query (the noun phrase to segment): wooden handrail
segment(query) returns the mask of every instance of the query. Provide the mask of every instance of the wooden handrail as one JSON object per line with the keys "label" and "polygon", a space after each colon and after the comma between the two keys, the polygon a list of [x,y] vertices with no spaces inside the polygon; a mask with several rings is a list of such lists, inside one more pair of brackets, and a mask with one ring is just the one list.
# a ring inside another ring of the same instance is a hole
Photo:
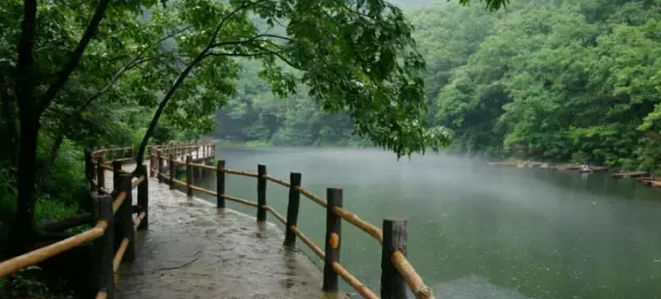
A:
{"label": "wooden handrail", "polygon": [[[177,160],[169,160],[175,165],[187,165],[204,169],[242,176],[258,178],[260,182],[269,181],[296,191],[322,207],[327,208],[329,204],[323,199],[309,191],[299,186],[294,186],[290,182],[272,177],[260,169],[260,173],[223,168],[220,163],[216,167],[200,163],[188,163]],[[394,251],[390,257],[390,262],[401,276],[418,299],[434,299],[431,289],[427,286],[401,251]],[[287,226],[289,220],[271,206],[266,206],[265,201],[260,198],[261,204],[246,199],[224,194],[224,188],[213,191],[190,184],[189,191],[193,190],[228,200],[255,207],[260,207],[270,213],[279,221]],[[339,206],[333,206],[331,212],[335,215],[367,233],[383,245],[383,231],[374,225],[360,218],[357,214],[350,212]],[[371,299],[378,299],[378,296],[357,279],[336,260],[327,264],[362,296]],[[319,257],[325,260],[325,252],[302,233],[296,225],[295,220],[287,229],[297,237]],[[161,158],[164,153],[171,153],[176,150],[184,149],[182,156],[188,156],[193,150],[189,151],[185,149],[199,149],[206,144],[193,144],[174,147],[157,147],[161,152]],[[128,238],[124,238],[113,260],[113,269],[118,268],[123,256],[131,242]],[[120,192],[113,205],[114,212],[128,195],[124,192]],[[134,230],[147,215],[144,211],[138,214],[134,226]],[[142,175],[132,182],[133,189],[147,179]],[[171,182],[181,186],[187,186],[186,182],[175,179]],[[103,164],[102,169],[113,170],[110,166]],[[170,179],[168,175],[158,173],[159,177]],[[331,237],[331,245],[333,241]]]}
{"label": "wooden handrail", "polygon": [[107,297],[107,292],[105,291],[99,291],[97,294],[96,299],[106,299]]}
{"label": "wooden handrail", "polygon": [[183,161],[180,161],[175,159],[171,161],[173,162],[173,164],[183,165],[187,164]]}
{"label": "wooden handrail", "polygon": [[201,168],[210,170],[214,170],[215,172],[216,168],[214,166],[206,165],[207,164],[194,163],[190,163],[191,166]]}
{"label": "wooden handrail", "polygon": [[391,257],[391,261],[399,273],[404,279],[415,296],[419,299],[434,299],[431,289],[425,285],[423,280],[417,273],[404,254],[400,251],[394,251]]}
{"label": "wooden handrail", "polygon": [[132,189],[134,189],[145,180],[145,176],[143,175],[142,175],[136,179],[137,180],[132,181]]}
{"label": "wooden handrail", "polygon": [[98,221],[95,227],[58,242],[24,254],[0,263],[0,279],[19,270],[38,263],[84,243],[98,238],[103,235],[107,226],[107,221]]}
{"label": "wooden handrail", "polygon": [[121,191],[113,202],[113,214],[115,214],[118,210],[122,204],[125,199],[127,195],[126,191]]}
{"label": "wooden handrail", "polygon": [[327,203],[322,199],[310,192],[305,189],[301,188],[303,187],[295,187],[295,190],[299,191],[301,194],[312,200],[312,201],[325,208],[327,207]]}
{"label": "wooden handrail", "polygon": [[321,248],[320,248],[315,244],[308,238],[303,234],[300,231],[297,226],[290,226],[290,230],[308,246],[313,252],[323,260],[325,258],[325,254]]}
{"label": "wooden handrail", "polygon": [[222,170],[224,171],[223,172],[242,176],[253,177],[257,178],[258,176],[258,174],[253,172],[242,171],[238,171],[226,168]]}
{"label": "wooden handrail", "polygon": [[270,176],[268,175],[267,175],[264,177],[268,180],[278,184],[285,187],[289,188],[291,185],[290,183],[283,180],[278,179]]}
{"label": "wooden handrail", "polygon": [[251,206],[256,207],[258,206],[257,202],[252,201],[245,199],[232,196],[225,194],[224,194],[221,196],[225,199],[240,203]]}
{"label": "wooden handrail", "polygon": [[146,215],[146,213],[144,212],[140,212],[136,218],[136,221],[134,223],[134,230],[138,230],[137,229],[140,225],[142,221]]}
{"label": "wooden handrail", "polygon": [[356,227],[364,231],[377,240],[381,245],[383,242],[383,237],[382,230],[370,223],[361,219],[354,213],[349,212],[341,207],[334,206],[332,210],[335,214],[339,216]]}
{"label": "wooden handrail", "polygon": [[125,253],[130,241],[128,238],[124,238],[121,242],[119,247],[113,259],[113,269],[116,273],[121,263],[121,261]]}
{"label": "wooden handrail", "polygon": [[265,209],[271,213],[274,216],[282,223],[286,225],[286,219],[272,207],[270,206],[266,206]]}
{"label": "wooden handrail", "polygon": [[338,274],[362,296],[368,299],[379,299],[379,297],[357,279],[338,262],[333,262],[332,265],[333,270]]}
{"label": "wooden handrail", "polygon": [[190,185],[191,189],[210,195],[215,196],[217,195],[216,192],[193,185]]}

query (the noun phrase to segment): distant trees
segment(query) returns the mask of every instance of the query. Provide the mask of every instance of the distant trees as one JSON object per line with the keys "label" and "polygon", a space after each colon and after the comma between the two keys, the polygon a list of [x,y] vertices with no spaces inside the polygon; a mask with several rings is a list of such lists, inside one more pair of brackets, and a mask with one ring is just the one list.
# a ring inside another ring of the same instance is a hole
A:
{"label": "distant trees", "polygon": [[[589,160],[594,162],[631,167],[655,168],[658,163],[659,142],[648,137],[650,132],[658,132],[657,114],[661,92],[658,87],[661,41],[658,31],[661,18],[658,1],[604,1],[594,0],[577,2],[567,1],[548,2],[538,1],[519,1],[497,15],[485,16],[481,14],[457,21],[459,29],[487,17],[493,29],[480,43],[478,50],[467,57],[466,63],[452,70],[452,78],[442,89],[438,98],[437,123],[451,128],[457,135],[457,144],[468,150],[480,150],[503,155],[519,155],[554,160]],[[444,56],[425,55],[429,65],[448,58]],[[415,25],[423,20],[413,16]],[[466,49],[475,48],[467,43]]]}

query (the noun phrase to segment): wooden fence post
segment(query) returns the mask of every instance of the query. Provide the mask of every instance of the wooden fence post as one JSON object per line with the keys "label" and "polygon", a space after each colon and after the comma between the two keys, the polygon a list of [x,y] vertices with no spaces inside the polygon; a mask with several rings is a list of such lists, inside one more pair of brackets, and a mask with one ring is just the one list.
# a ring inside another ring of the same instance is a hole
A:
{"label": "wooden fence post", "polygon": [[266,216],[266,180],[265,176],[267,175],[266,166],[259,163],[258,168],[258,176],[257,193],[258,197],[257,220],[259,222],[265,222],[267,217]]}
{"label": "wooden fence post", "polygon": [[103,167],[104,161],[103,154],[97,157],[97,176],[98,194],[102,194],[103,193],[102,189],[105,189],[105,170]]}
{"label": "wooden fence post", "polygon": [[339,284],[338,275],[332,267],[333,262],[339,262],[339,258],[341,238],[341,218],[332,211],[334,206],[342,207],[343,201],[342,189],[328,188],[327,191],[327,220],[325,246],[325,256],[323,278],[323,285],[322,290],[326,292],[333,292],[339,290]]}
{"label": "wooden fence post", "polygon": [[114,229],[114,220],[112,203],[112,199],[110,195],[93,195],[94,215],[94,219],[95,223],[101,220],[106,221],[107,225],[104,234],[93,242],[93,256],[94,286],[97,291],[102,290],[106,292],[108,299],[114,299],[113,249]]}
{"label": "wooden fence post", "polygon": [[290,175],[290,180],[289,197],[287,209],[287,217],[285,229],[285,235],[284,246],[294,247],[296,239],[296,234],[290,228],[297,225],[297,220],[299,211],[300,199],[300,193],[297,189],[301,184],[301,173],[296,173],[292,172]]}
{"label": "wooden fence post", "polygon": [[135,145],[131,145],[131,158],[135,161],[136,161],[135,150]]}
{"label": "wooden fence post", "polygon": [[193,169],[191,165],[192,157],[191,155],[187,155],[186,158],[186,182],[187,190],[186,192],[188,197],[192,197],[193,195],[193,190],[191,186],[192,186],[193,182]]}
{"label": "wooden fence post", "polygon": [[134,228],[132,216],[133,209],[132,198],[132,188],[131,175],[122,175],[121,182],[121,191],[126,192],[126,197],[115,214],[117,222],[115,224],[115,238],[114,247],[116,252],[124,238],[128,238],[129,242],[128,246],[124,254],[122,261],[133,261],[135,258],[134,243]]}
{"label": "wooden fence post", "polygon": [[382,228],[383,230],[382,255],[381,266],[382,270],[381,277],[381,299],[406,299],[406,285],[404,280],[391,261],[392,253],[396,251],[401,251],[405,256],[407,252],[407,220],[396,220],[384,219]]}
{"label": "wooden fence post", "polygon": [[174,156],[171,152],[170,154],[169,157],[169,170],[170,174],[169,181],[169,188],[170,190],[174,190],[175,189],[175,185],[174,181],[176,174],[176,165],[174,161]]}
{"label": "wooden fence post", "polygon": [[146,213],[140,224],[137,228],[139,230],[148,230],[149,204],[149,190],[148,183],[149,179],[148,179],[145,165],[140,165],[137,169],[137,173],[138,177],[143,176],[145,177],[144,181],[138,185],[137,189],[138,193],[137,203],[140,208],[141,212]]}
{"label": "wooden fence post", "polygon": [[216,175],[216,179],[217,191],[216,189],[217,197],[217,208],[225,208],[225,200],[223,196],[225,193],[225,175],[224,170],[225,166],[225,162],[224,160],[220,160],[218,161],[217,162]]}
{"label": "wooden fence post", "polygon": [[158,149],[156,153],[157,157],[156,159],[157,161],[157,174],[158,182],[161,183],[163,182],[163,178],[162,173],[163,175],[163,170],[164,166],[163,165],[164,160],[163,162],[162,152],[159,150]]}
{"label": "wooden fence post", "polygon": [[122,168],[122,163],[119,161],[112,161],[113,177],[113,190],[118,190],[119,192],[122,182],[122,175],[120,172]]}

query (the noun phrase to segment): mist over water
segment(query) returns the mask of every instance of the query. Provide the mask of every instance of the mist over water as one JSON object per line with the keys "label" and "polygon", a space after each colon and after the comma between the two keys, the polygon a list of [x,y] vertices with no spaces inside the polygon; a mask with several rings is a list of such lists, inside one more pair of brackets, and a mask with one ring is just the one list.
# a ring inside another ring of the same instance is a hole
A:
{"label": "mist over water", "polygon": [[[412,263],[439,298],[463,299],[536,298],[661,298],[661,216],[661,192],[641,186],[632,180],[615,180],[604,174],[581,175],[577,173],[535,169],[492,166],[483,161],[440,154],[425,155],[397,160],[394,154],[377,150],[354,149],[220,149],[217,157],[226,160],[226,168],[255,171],[258,163],[267,165],[268,175],[288,180],[290,171],[302,172],[302,186],[325,199],[327,186],[344,189],[344,207],[377,226],[387,217],[408,219],[408,255]],[[342,226],[342,240],[340,262],[373,290],[378,291],[380,272],[380,244],[368,235],[345,222]],[[325,230],[325,210],[303,197],[299,217],[299,228],[318,245],[323,246]],[[256,179],[227,176],[227,194],[256,200]],[[288,189],[269,182],[267,190],[267,203],[284,215],[286,211]],[[255,209],[228,202],[229,207],[252,215],[256,214]],[[215,190],[215,178],[209,177],[197,183]],[[296,244],[301,248],[305,247],[300,241]]]}

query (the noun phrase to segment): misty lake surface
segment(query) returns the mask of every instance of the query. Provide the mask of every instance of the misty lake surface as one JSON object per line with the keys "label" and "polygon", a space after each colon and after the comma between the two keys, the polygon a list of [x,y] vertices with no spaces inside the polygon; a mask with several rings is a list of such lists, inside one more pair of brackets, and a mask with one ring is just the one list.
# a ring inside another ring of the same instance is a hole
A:
{"label": "misty lake surface", "polygon": [[[393,153],[372,149],[283,149],[227,149],[219,146],[218,158],[226,160],[226,168],[255,171],[258,163],[265,164],[269,175],[289,181],[290,171],[301,172],[303,187],[324,198],[328,187],[343,188],[344,207],[364,219],[380,227],[384,218],[408,219],[408,254],[410,261],[439,298],[449,299],[600,298],[661,298],[661,192],[644,187],[631,179],[615,180],[604,174],[583,175],[573,172],[489,165],[484,161],[443,154],[430,154],[397,160]],[[380,274],[380,246],[377,241],[348,223],[343,221],[340,263],[378,294]],[[325,210],[302,196],[299,223],[300,230],[323,248],[325,231]],[[256,179],[227,175],[227,194],[256,201]],[[267,203],[286,215],[288,189],[269,182],[267,189]],[[255,215],[256,209],[229,202],[229,208]],[[197,183],[215,190],[215,177],[208,177]],[[304,249],[319,266],[319,261],[298,239],[297,246]],[[269,214],[269,220],[283,226]]]}

